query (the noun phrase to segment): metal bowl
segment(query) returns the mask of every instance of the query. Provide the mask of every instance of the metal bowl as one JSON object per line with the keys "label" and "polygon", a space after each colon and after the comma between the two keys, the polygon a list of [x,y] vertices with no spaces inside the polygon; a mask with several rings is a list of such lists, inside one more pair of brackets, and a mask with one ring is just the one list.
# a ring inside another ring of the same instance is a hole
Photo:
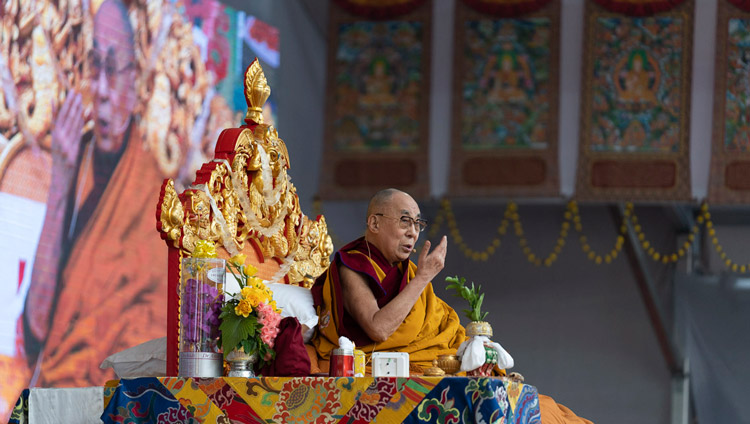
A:
{"label": "metal bowl", "polygon": [[461,363],[460,359],[455,355],[452,354],[448,355],[439,355],[437,358],[437,363],[438,367],[445,371],[446,374],[455,374],[459,371]]}

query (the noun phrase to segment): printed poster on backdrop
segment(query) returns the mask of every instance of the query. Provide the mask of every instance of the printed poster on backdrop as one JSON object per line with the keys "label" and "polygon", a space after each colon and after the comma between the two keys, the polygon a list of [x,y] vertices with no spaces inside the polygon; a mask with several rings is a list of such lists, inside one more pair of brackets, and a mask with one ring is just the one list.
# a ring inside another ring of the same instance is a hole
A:
{"label": "printed poster on backdrop", "polygon": [[515,8],[508,10],[500,8],[494,15],[486,13],[485,7],[499,7],[496,1],[457,1],[455,14],[456,44],[454,51],[453,115],[450,193],[456,195],[485,196],[557,196],[559,192],[558,161],[558,133],[560,2],[531,0],[514,3]]}
{"label": "printed poster on backdrop", "polygon": [[[380,12],[381,7],[359,5],[353,8],[340,7],[339,2],[331,2],[329,27],[328,65],[324,151],[319,195],[326,199],[367,199],[379,189],[393,187],[406,191],[418,198],[426,196],[429,190],[428,171],[428,136],[430,77],[431,1],[407,1],[402,3],[417,3],[414,7],[406,5],[409,12],[377,20],[366,15],[369,10]],[[354,10],[362,14],[355,14],[346,10]]]}
{"label": "printed poster on backdrop", "polygon": [[[579,160],[576,197],[582,200],[689,200],[691,196],[689,164],[689,131],[693,21],[694,5],[693,1],[673,2],[667,7],[663,1],[641,2],[588,0],[585,7],[584,57]],[[653,3],[668,10],[653,15],[632,16],[608,10],[596,3],[609,5],[614,9],[630,3],[639,12],[645,3]]]}
{"label": "printed poster on backdrop", "polygon": [[750,204],[750,8],[747,3],[719,0],[717,26],[714,96],[714,118],[708,200],[714,204]]}

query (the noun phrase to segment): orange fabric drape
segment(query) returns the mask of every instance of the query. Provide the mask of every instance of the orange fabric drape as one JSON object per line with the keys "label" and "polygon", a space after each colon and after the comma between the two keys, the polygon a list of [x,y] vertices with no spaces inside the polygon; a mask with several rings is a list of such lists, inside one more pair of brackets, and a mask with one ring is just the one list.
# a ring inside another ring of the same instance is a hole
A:
{"label": "orange fabric drape", "polygon": [[539,404],[542,424],[593,424],[593,422],[577,416],[573,411],[563,405],[556,403],[551,397],[539,394]]}

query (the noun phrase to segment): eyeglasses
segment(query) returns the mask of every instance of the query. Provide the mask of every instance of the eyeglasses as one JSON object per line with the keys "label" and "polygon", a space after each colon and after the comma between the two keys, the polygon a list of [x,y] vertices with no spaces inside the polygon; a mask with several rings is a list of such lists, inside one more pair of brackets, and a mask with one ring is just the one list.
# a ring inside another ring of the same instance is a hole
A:
{"label": "eyeglasses", "polygon": [[399,226],[402,229],[415,228],[419,233],[425,230],[427,226],[427,221],[419,218],[415,219],[408,216],[404,215],[399,218],[386,215],[379,213],[375,213],[374,215],[388,218],[398,220]]}
{"label": "eyeglasses", "polygon": [[103,60],[102,56],[98,50],[94,49],[90,50],[88,54],[88,61],[90,76],[93,80],[99,78],[103,69],[110,89],[114,87],[117,74],[134,66],[132,61],[121,68],[117,67],[116,53],[113,47],[109,47]]}

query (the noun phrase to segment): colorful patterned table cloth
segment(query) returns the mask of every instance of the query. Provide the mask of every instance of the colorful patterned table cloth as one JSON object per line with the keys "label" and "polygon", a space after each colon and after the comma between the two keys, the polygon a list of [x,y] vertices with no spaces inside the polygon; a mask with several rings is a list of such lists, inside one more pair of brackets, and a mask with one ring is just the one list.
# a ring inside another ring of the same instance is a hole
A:
{"label": "colorful patterned table cloth", "polygon": [[14,408],[10,415],[8,423],[11,424],[25,424],[29,422],[28,416],[29,406],[29,399],[30,389],[26,388],[22,392],[18,399]]}
{"label": "colorful patterned table cloth", "polygon": [[451,377],[374,378],[370,377],[349,378],[309,377],[212,378],[208,379],[168,377],[110,381],[105,385],[103,423],[228,423],[232,422],[255,423],[401,423],[461,423],[465,422],[506,423],[541,423],[536,387],[520,383],[508,382],[498,378]]}

